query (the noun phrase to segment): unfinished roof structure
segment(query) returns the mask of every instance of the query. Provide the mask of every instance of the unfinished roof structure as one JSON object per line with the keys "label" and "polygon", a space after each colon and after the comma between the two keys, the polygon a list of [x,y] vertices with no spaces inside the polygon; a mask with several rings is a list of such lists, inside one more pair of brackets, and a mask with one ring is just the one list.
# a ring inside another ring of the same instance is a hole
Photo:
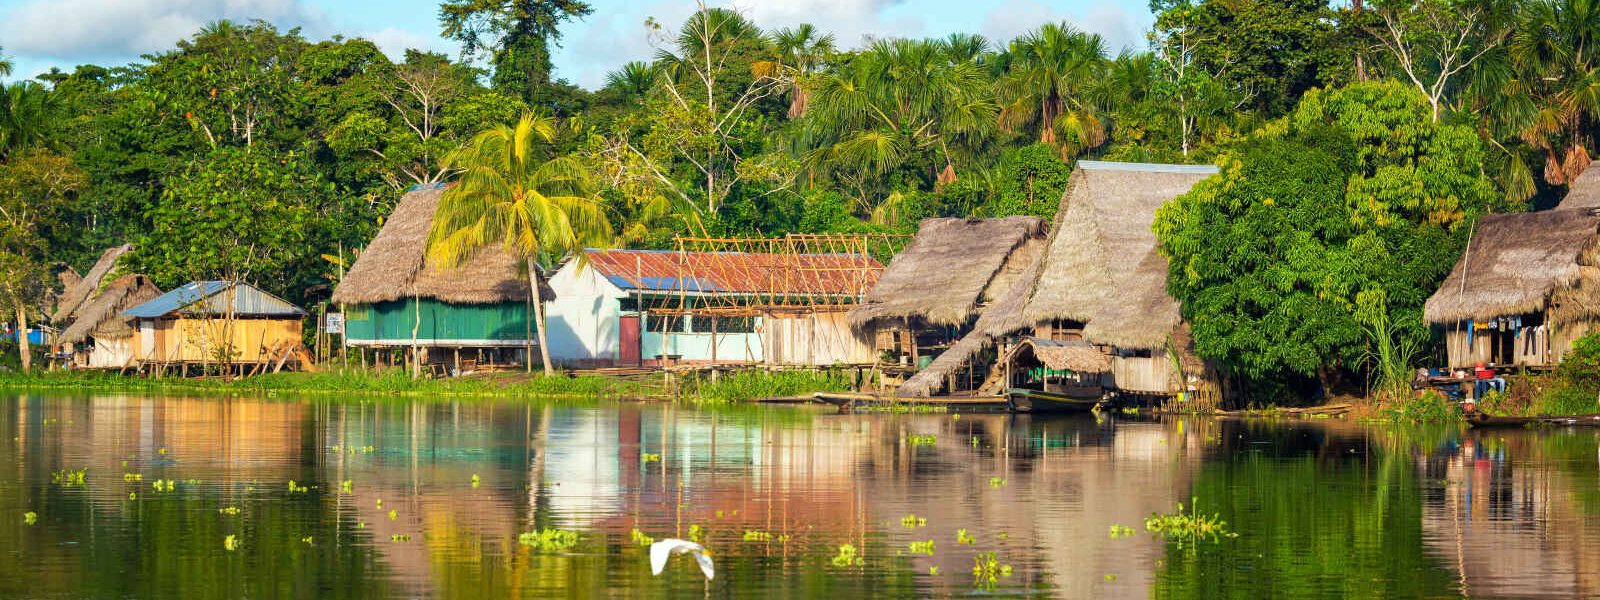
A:
{"label": "unfinished roof structure", "polygon": [[590,249],[585,251],[586,264],[620,290],[700,297],[732,296],[744,298],[738,304],[766,306],[793,305],[800,306],[836,300],[843,304],[854,304],[878,279],[884,268],[875,258],[861,254],[830,254],[678,251],[672,250],[612,250]]}
{"label": "unfinished roof structure", "polygon": [[1035,217],[1015,216],[996,219],[957,218],[932,218],[923,220],[912,242],[894,258],[861,304],[850,312],[851,324],[859,330],[878,320],[898,321],[916,319],[935,325],[955,326],[964,324],[978,312],[980,306],[993,300],[1020,275],[1035,252],[1041,247],[1045,229],[1043,220]]}
{"label": "unfinished roof structure", "polygon": [[[439,185],[414,187],[404,195],[379,232],[362,252],[334,290],[333,301],[342,304],[374,304],[415,297],[430,298],[452,304],[489,304],[505,302],[525,302],[530,296],[521,258],[503,246],[493,245],[480,249],[458,266],[452,268],[436,264],[428,255],[428,242],[434,216],[447,186]],[[544,298],[551,299],[554,293],[542,282]]]}

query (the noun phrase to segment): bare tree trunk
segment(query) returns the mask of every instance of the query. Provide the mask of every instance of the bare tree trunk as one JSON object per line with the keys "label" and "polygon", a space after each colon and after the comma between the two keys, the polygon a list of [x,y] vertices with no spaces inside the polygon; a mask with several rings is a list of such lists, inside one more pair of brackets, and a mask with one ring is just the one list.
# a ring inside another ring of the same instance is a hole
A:
{"label": "bare tree trunk", "polygon": [[31,352],[25,305],[14,297],[13,299],[16,306],[18,346],[20,357],[20,364],[22,372],[29,372],[31,368]]}
{"label": "bare tree trunk", "polygon": [[527,267],[531,296],[533,300],[534,321],[538,339],[540,353],[543,365],[543,371],[546,376],[552,376],[554,372],[547,341],[541,286],[539,285],[538,272],[534,260],[529,258]]}

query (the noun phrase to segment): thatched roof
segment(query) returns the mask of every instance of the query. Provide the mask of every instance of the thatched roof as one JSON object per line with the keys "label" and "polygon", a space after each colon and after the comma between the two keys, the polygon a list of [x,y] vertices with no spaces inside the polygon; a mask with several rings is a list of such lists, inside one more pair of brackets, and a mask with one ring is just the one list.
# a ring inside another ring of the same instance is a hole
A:
{"label": "thatched roof", "polygon": [[1182,321],[1179,303],[1166,292],[1168,261],[1153,247],[1126,277],[1119,284],[1114,301],[1104,302],[1096,310],[1086,324],[1083,333],[1085,341],[1128,349],[1156,350],[1165,348],[1168,337]]}
{"label": "thatched roof", "polygon": [[[88,272],[71,285],[65,288],[58,301],[55,311],[51,316],[51,320],[56,323],[65,323],[81,308],[92,299],[101,286],[102,282],[114,269],[117,261],[131,250],[131,246],[126,244],[106,249]],[[62,281],[66,282],[73,278],[63,274]]]}
{"label": "thatched roof", "polygon": [[1578,286],[1585,264],[1592,265],[1599,219],[1591,209],[1557,209],[1548,211],[1483,216],[1478,222],[1464,254],[1436,293],[1424,303],[1424,317],[1431,323],[1448,323],[1530,313],[1545,309],[1552,293]]}
{"label": "thatched roof", "polygon": [[1012,351],[1012,358],[1024,350],[1030,351],[1042,364],[1051,369],[1064,370],[1085,373],[1102,373],[1110,371],[1110,358],[1097,347],[1087,342],[1064,341],[1029,337],[1022,340]]}
{"label": "thatched roof", "polygon": [[1045,266],[1045,247],[1036,247],[1031,258],[1026,260],[1024,268],[1015,276],[1007,289],[999,294],[995,301],[985,308],[974,325],[972,335],[981,335],[993,338],[999,338],[1033,327],[1035,323],[1024,318],[1024,310],[1032,293],[1040,273]]}
{"label": "thatched roof", "polygon": [[964,337],[953,344],[931,362],[929,366],[919,371],[896,389],[895,395],[905,397],[928,397],[942,390],[946,383],[948,375],[964,367],[972,358],[991,344],[993,339],[973,333]]}
{"label": "thatched roof", "polygon": [[89,338],[122,338],[133,334],[132,318],[121,315],[124,311],[161,296],[162,292],[143,275],[131,274],[120,277],[109,284],[91,301],[83,305],[72,324],[62,332],[60,342],[70,344],[82,342]]}
{"label": "thatched roof", "polygon": [[935,325],[959,325],[965,323],[979,307],[984,292],[1020,246],[1043,235],[1044,221],[1036,217],[1014,216],[997,219],[933,218],[923,220],[913,241],[895,257],[861,305],[849,312],[852,326],[864,327],[874,320],[918,318]]}
{"label": "thatched roof", "polygon": [[1080,161],[1072,176],[1055,220],[1044,266],[1022,316],[1033,324],[1059,319],[1088,322],[1102,303],[1122,296],[1122,281],[1157,243],[1151,228],[1157,209],[1218,170],[1212,166]]}
{"label": "thatched roof", "polygon": [[[485,304],[505,302],[525,302],[530,296],[521,265],[522,260],[506,248],[496,245],[481,249],[456,268],[448,269],[436,265],[427,255],[427,244],[435,213],[445,190],[444,185],[424,188],[414,188],[402,198],[383,226],[335,288],[333,301],[344,304],[370,304],[398,300],[409,297],[422,297],[460,304]],[[554,293],[541,281],[546,300],[553,299]]]}
{"label": "thatched roof", "polygon": [[1600,208],[1600,168],[1586,168],[1584,172],[1569,182],[1568,192],[1556,209]]}

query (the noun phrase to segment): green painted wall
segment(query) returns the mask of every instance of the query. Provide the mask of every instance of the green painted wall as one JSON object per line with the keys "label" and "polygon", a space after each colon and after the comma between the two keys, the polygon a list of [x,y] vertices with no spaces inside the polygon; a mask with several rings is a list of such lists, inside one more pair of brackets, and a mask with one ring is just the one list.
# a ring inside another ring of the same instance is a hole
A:
{"label": "green painted wall", "polygon": [[419,343],[447,345],[473,341],[522,342],[529,338],[529,306],[522,302],[493,304],[451,304],[428,298],[408,299],[369,305],[354,305],[346,307],[346,335],[350,343],[385,341],[410,343],[413,327],[420,320],[416,336]]}

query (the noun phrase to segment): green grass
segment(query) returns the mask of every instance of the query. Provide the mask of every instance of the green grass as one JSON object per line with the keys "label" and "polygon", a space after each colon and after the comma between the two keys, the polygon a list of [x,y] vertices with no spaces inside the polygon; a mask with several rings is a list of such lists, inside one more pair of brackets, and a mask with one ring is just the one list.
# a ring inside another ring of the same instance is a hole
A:
{"label": "green grass", "polygon": [[721,376],[714,382],[705,377],[686,380],[681,389],[683,397],[699,402],[723,403],[753,400],[763,398],[798,396],[823,391],[841,392],[851,389],[850,379],[840,371],[765,371],[751,370],[729,373]]}
{"label": "green grass", "polygon": [[240,393],[270,395],[281,393],[394,396],[492,397],[622,397],[648,395],[654,392],[641,382],[598,376],[568,377],[545,377],[514,373],[452,379],[413,379],[401,369],[314,373],[292,372],[266,374],[227,382],[214,378],[199,379],[170,377],[157,379],[104,372],[62,371],[0,372],[0,388],[21,389],[54,389],[191,392],[196,393]]}

